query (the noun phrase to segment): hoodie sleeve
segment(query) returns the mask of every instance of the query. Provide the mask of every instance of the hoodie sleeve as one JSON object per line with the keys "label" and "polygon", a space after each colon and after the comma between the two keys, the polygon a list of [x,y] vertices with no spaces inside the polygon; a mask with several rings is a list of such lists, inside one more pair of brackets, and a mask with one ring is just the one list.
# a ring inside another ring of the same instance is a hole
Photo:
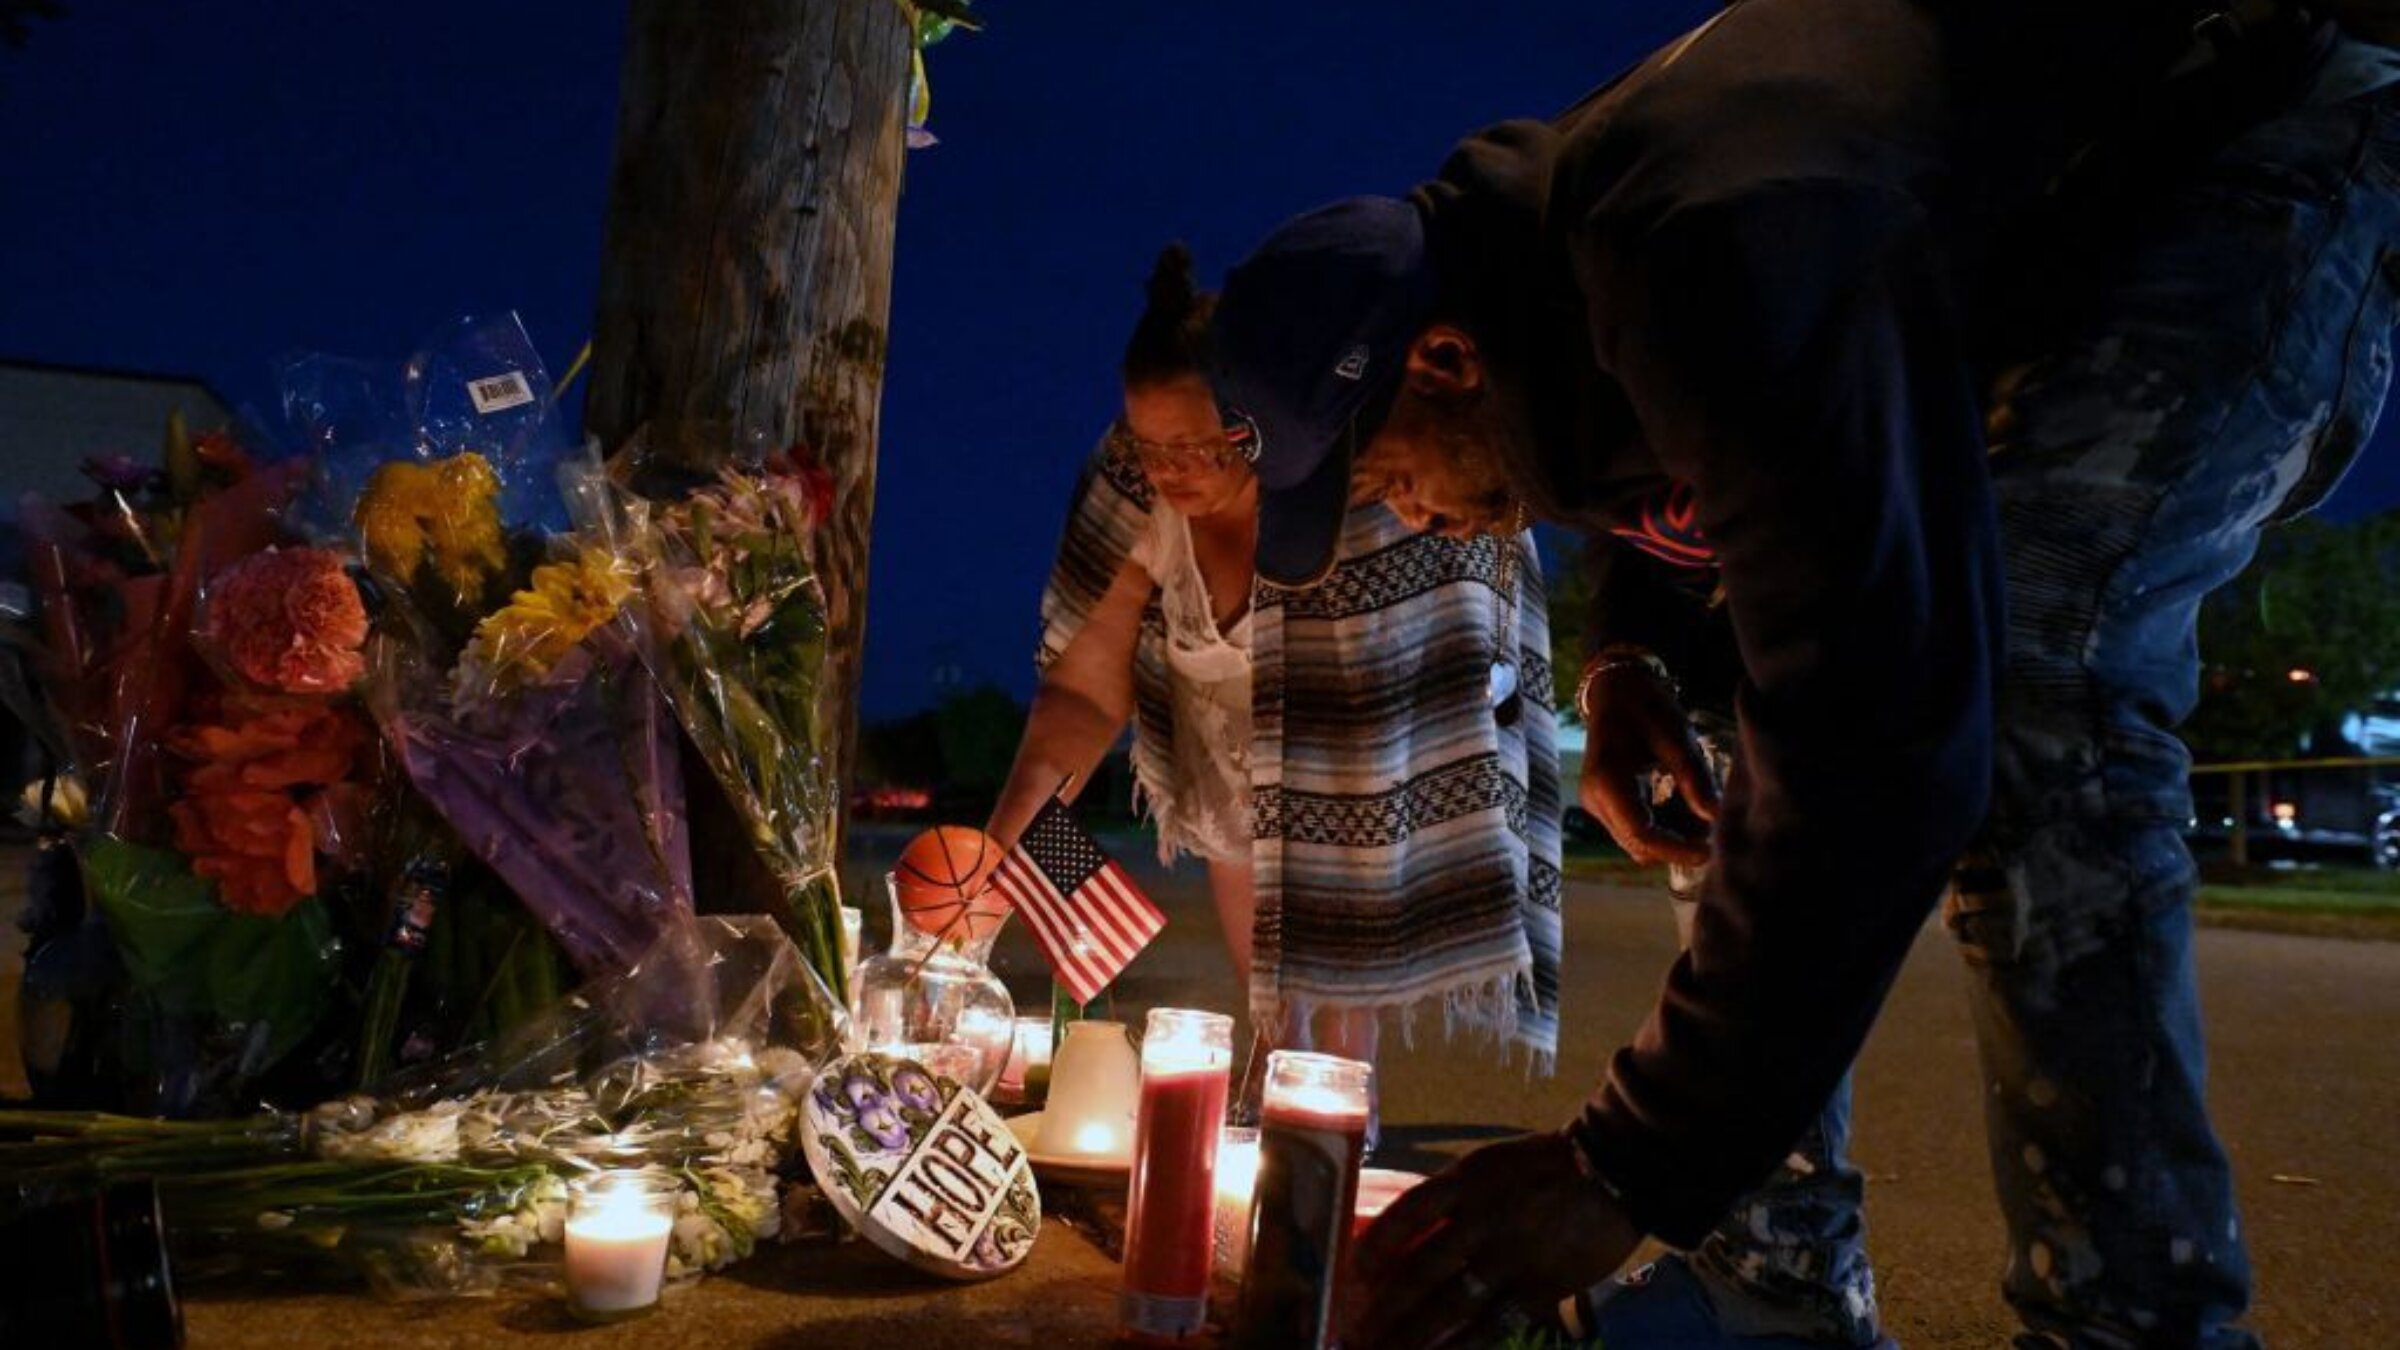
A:
{"label": "hoodie sleeve", "polygon": [[1744,677],[1736,697],[1744,749],[1715,825],[1715,861],[1690,942],[1632,1045],[1618,1052],[1570,1134],[1647,1232],[1689,1246],[1781,1159],[1853,1060],[1897,970],[1985,809],[1990,752],[1990,698],[2001,611],[2000,571],[1978,418],[1947,300],[1948,284],[1914,202],[1876,187],[1804,180],[1678,211],[1624,237],[1587,220],[1573,247],[1599,362],[1623,384],[1647,442],[1669,474],[1696,487]]}
{"label": "hoodie sleeve", "polygon": [[1667,665],[1686,694],[1686,705],[1730,712],[1721,617],[1712,602],[1716,578],[1714,567],[1681,567],[1659,561],[1603,532],[1586,536],[1583,564],[1591,598],[1587,612],[1579,617],[1584,652],[1591,655],[1611,646],[1633,645],[1653,653]]}

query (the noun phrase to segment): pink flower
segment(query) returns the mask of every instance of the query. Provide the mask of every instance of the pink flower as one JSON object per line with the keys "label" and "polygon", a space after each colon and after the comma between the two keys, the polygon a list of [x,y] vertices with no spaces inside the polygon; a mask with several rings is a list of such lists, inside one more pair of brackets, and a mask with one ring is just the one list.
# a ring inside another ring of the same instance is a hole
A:
{"label": "pink flower", "polygon": [[792,511],[811,528],[821,528],[831,519],[836,486],[832,473],[821,464],[807,445],[796,443],[768,459],[764,466],[770,490],[783,499],[787,510]]}
{"label": "pink flower", "polygon": [[362,598],[336,554],[321,548],[272,549],[247,557],[219,574],[212,588],[202,639],[240,678],[255,685],[294,694],[334,694],[345,690],[364,673],[363,645],[369,631]]}

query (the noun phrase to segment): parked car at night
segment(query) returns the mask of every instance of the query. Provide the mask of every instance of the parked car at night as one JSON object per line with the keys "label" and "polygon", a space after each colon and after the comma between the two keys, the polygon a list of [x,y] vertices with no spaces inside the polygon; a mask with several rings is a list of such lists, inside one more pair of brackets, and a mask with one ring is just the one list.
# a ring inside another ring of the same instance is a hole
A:
{"label": "parked car at night", "polygon": [[[2240,799],[2247,826],[2247,851],[2252,861],[2304,861],[2400,868],[2400,783],[2379,782],[2374,776],[2387,770],[2358,767],[2318,767],[2296,764],[2244,773]],[[2193,776],[2195,818],[2186,833],[2201,854],[2219,853],[2229,845],[2235,821],[2231,776],[2210,772]]]}

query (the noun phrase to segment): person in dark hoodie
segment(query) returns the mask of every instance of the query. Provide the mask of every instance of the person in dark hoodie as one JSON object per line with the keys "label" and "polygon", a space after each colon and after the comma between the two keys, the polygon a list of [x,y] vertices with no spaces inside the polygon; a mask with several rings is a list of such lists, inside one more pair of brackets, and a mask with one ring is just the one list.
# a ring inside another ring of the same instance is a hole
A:
{"label": "person in dark hoodie", "polygon": [[[1393,1206],[1358,1249],[1349,1340],[1359,1350],[1467,1345],[1605,1282],[1647,1234],[1694,1249],[1825,1112],[1918,930],[1964,854],[1950,918],[1973,968],[1996,1182],[2013,1241],[2005,1288],[2033,1346],[2247,1346],[2248,1270],[2224,1157],[2207,1121],[2191,954],[2186,759],[2171,730],[2195,700],[2197,604],[2246,562],[2265,523],[2321,498],[2361,444],[2386,391],[2400,200],[2390,55],[2294,14],[2194,26],[2190,5],[1746,0],[1548,124],[1510,123],[1470,140],[1411,200],[1352,199],[1288,222],[1227,278],[1217,316],[1218,397],[1259,439],[1261,577],[1299,587],[1324,574],[1345,503],[1377,498],[1421,528],[1472,535],[1532,514],[1613,542],[1580,698],[1590,729],[1582,799],[1638,857],[1695,858],[1648,814],[1640,779],[1659,770],[1711,825],[1706,887],[1656,1009],[1564,1130],[1483,1149]],[[1588,1307],[1609,1347],[1870,1343],[1873,1324],[1748,1337],[1680,1260]],[[1714,631],[1729,645],[1740,756],[1717,797],[1670,676]],[[1667,558],[1705,568],[1704,584],[1659,585]]]}

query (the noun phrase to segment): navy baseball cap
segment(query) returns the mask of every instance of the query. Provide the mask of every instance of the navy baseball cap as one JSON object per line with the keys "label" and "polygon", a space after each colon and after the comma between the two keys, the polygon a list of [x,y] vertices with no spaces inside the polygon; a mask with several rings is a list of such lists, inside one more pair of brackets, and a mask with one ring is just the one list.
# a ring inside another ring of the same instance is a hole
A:
{"label": "navy baseball cap", "polygon": [[1269,582],[1293,588],[1315,584],[1331,570],[1348,505],[1353,455],[1378,430],[1401,386],[1408,349],[1433,316],[1438,291],[1419,210],[1405,200],[1361,196],[1334,203],[1287,221],[1227,274],[1213,319],[1214,391],[1229,421],[1245,427],[1254,439],[1261,501],[1256,571]]}

